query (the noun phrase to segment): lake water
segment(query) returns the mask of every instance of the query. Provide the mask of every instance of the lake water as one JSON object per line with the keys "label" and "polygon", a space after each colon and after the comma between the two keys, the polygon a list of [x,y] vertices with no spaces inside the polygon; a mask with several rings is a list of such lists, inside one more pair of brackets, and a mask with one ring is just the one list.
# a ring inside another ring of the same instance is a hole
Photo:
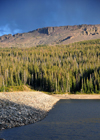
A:
{"label": "lake water", "polygon": [[1,131],[0,132],[0,138],[4,138],[7,140],[100,140],[100,100],[78,100],[74,99],[76,100],[60,100],[48,114],[45,119],[41,121],[34,124],[26,125],[27,126],[18,127]]}

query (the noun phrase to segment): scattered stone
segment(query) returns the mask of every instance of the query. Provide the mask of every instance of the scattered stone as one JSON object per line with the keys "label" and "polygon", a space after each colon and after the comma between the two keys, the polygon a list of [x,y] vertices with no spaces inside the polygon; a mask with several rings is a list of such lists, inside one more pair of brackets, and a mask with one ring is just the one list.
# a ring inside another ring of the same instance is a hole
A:
{"label": "scattered stone", "polygon": [[53,105],[58,101],[58,99],[52,96],[41,93],[41,92],[36,94],[31,92],[32,93],[0,93],[0,106],[3,106],[0,109],[0,130],[16,127],[25,125],[29,124],[34,123],[43,119],[47,114],[50,109],[52,109]]}

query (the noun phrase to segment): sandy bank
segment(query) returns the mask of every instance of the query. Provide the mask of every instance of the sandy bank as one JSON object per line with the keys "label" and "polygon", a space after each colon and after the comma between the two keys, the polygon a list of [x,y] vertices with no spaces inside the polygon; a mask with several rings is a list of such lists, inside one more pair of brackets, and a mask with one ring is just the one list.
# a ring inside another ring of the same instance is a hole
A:
{"label": "sandy bank", "polygon": [[59,94],[54,94],[53,97],[55,97],[59,99],[100,99],[100,94],[61,94],[63,95]]}

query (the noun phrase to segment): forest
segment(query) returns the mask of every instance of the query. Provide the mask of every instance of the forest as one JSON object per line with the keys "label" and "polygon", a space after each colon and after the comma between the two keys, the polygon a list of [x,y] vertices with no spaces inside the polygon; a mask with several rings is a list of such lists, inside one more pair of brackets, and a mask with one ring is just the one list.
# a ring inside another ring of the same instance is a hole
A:
{"label": "forest", "polygon": [[40,45],[35,47],[27,48],[29,47],[21,48],[16,47],[10,48],[0,48],[0,91],[7,91],[8,87],[27,85],[31,86],[34,90],[45,91],[53,93],[78,93],[76,92],[85,93],[100,93],[100,39],[95,40],[85,41],[84,41],[71,44],[67,45],[59,45],[53,46],[43,45],[45,46]]}

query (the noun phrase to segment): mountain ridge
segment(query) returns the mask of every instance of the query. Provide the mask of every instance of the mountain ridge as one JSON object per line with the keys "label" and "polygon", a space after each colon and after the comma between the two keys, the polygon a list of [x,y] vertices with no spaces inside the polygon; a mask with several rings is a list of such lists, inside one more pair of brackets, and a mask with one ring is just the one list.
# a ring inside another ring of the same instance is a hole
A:
{"label": "mountain ridge", "polygon": [[82,25],[66,26],[53,27],[49,27],[39,28],[35,30],[27,32],[28,33],[19,33],[12,35],[11,34],[0,36],[0,47],[30,47],[40,45],[48,45],[67,44],[81,41],[85,40],[98,39],[100,38],[100,24],[95,25],[91,25],[83,24]]}

